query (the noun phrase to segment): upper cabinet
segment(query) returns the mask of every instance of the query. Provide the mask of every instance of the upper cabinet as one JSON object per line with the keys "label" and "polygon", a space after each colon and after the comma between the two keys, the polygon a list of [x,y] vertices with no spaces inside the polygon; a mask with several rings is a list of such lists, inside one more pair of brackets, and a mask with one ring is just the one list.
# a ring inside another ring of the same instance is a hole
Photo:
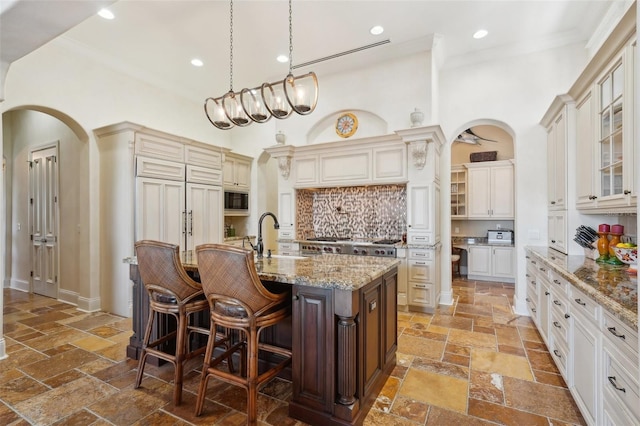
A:
{"label": "upper cabinet", "polygon": [[252,158],[238,154],[232,153],[226,153],[223,168],[223,185],[228,188],[247,191],[250,189],[251,173],[251,168]]}
{"label": "upper cabinet", "polygon": [[462,166],[452,166],[451,177],[451,218],[463,218],[467,217],[467,207],[466,203],[467,197],[467,186],[466,169]]}
{"label": "upper cabinet", "polygon": [[561,210],[566,209],[567,183],[567,154],[568,126],[567,122],[569,113],[569,107],[573,104],[560,97],[560,102],[563,102],[561,109],[552,121],[547,129],[547,160],[548,208],[551,210]]}
{"label": "upper cabinet", "polygon": [[576,176],[575,189],[575,207],[583,213],[618,213],[636,212],[637,200],[637,164],[634,139],[635,126],[634,113],[635,59],[636,52],[635,29],[635,4],[628,11],[569,91],[569,96],[575,100],[575,122],[569,130],[575,130],[575,157],[570,159],[568,170],[572,170],[571,162],[575,161]]}
{"label": "upper cabinet", "polygon": [[467,217],[475,219],[514,219],[514,177],[513,162],[507,161],[471,163],[464,164],[467,168],[468,196],[467,202],[468,210]]}

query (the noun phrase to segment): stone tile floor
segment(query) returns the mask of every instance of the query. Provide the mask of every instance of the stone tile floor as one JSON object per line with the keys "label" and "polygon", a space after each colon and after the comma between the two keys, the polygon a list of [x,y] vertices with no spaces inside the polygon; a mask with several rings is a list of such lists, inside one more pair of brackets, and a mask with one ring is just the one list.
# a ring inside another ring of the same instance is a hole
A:
{"label": "stone tile floor", "polygon": [[[453,282],[455,306],[440,308],[434,315],[399,312],[398,325],[399,341],[397,366],[365,420],[365,425],[564,425],[585,424],[550,355],[530,319],[512,313],[513,285],[460,279]],[[182,405],[175,408],[171,402],[173,369],[170,364],[158,368],[147,366],[141,389],[132,389],[138,362],[126,359],[125,352],[131,328],[131,320],[103,313],[82,313],[71,306],[52,299],[4,289],[4,331],[9,357],[0,362],[0,425],[241,425],[246,423],[244,390],[219,382],[211,381],[205,411],[201,417],[194,417],[193,410],[199,377],[197,358],[187,369]],[[262,390],[259,399],[260,424],[281,426],[300,424],[287,416],[287,402],[291,396],[291,383],[276,378]]]}

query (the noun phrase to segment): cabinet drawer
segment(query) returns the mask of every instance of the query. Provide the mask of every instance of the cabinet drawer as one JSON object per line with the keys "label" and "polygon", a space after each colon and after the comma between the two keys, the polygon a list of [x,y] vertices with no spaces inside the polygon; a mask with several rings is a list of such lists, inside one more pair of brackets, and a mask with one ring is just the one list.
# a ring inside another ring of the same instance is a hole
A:
{"label": "cabinet drawer", "polygon": [[280,253],[282,254],[282,251],[289,251],[287,252],[296,251],[296,253],[299,249],[299,243],[288,242],[286,243],[278,243],[278,248]]}
{"label": "cabinet drawer", "polygon": [[431,250],[410,249],[409,252],[409,259],[433,260],[435,256],[435,251]]}
{"label": "cabinet drawer", "polygon": [[196,183],[210,184],[215,185],[222,185],[222,171],[214,169],[190,165],[186,165],[186,178],[187,182]]}
{"label": "cabinet drawer", "polygon": [[569,314],[570,309],[569,304],[566,298],[557,293],[558,292],[551,291],[551,311],[560,317],[564,317],[564,316]]}
{"label": "cabinet drawer", "polygon": [[177,162],[184,162],[184,145],[180,142],[153,135],[137,133],[135,137],[135,153],[144,156],[169,160]]}
{"label": "cabinet drawer", "polygon": [[606,399],[618,399],[636,418],[640,418],[640,399],[638,386],[638,382],[633,378],[632,374],[621,365],[614,356],[612,356],[605,348],[604,355],[603,386],[606,390],[604,393]]}
{"label": "cabinet drawer", "polygon": [[136,157],[136,176],[143,177],[147,177],[180,181],[185,182],[185,165],[178,163],[162,160],[149,158],[141,156]]}
{"label": "cabinet drawer", "polygon": [[529,255],[527,255],[527,267],[537,271],[538,269],[538,265],[542,263],[533,258],[533,256]]}
{"label": "cabinet drawer", "polygon": [[635,360],[637,365],[638,355],[638,334],[608,311],[603,311],[602,333],[623,353],[632,360]]}
{"label": "cabinet drawer", "polygon": [[570,298],[571,313],[579,313],[589,320],[597,324],[600,316],[601,308],[597,303],[575,287],[572,286]]}
{"label": "cabinet drawer", "polygon": [[526,275],[528,292],[531,291],[531,293],[537,295],[538,290],[536,289],[538,288],[537,284],[537,280],[535,275],[527,273]]}
{"label": "cabinet drawer", "polygon": [[409,281],[409,296],[410,304],[417,305],[432,307],[434,303],[434,288],[433,284],[417,283]]}
{"label": "cabinet drawer", "polygon": [[527,306],[532,318],[536,324],[538,323],[537,304],[537,296],[528,289],[526,299]]}
{"label": "cabinet drawer", "polygon": [[567,377],[567,368],[569,355],[569,351],[567,347],[561,343],[561,341],[557,339],[553,332],[550,336],[550,352],[551,356],[554,360],[563,377]]}
{"label": "cabinet drawer", "polygon": [[408,243],[411,244],[432,244],[432,235],[428,233],[415,233],[411,232],[407,234]]}
{"label": "cabinet drawer", "polygon": [[554,311],[551,314],[551,318],[550,329],[554,336],[557,341],[566,347],[570,346],[569,345],[569,325],[570,327],[569,319],[564,317],[565,316]]}
{"label": "cabinet drawer", "polygon": [[222,170],[222,155],[219,151],[203,147],[187,146],[185,148],[185,162],[192,165]]}
{"label": "cabinet drawer", "polygon": [[432,272],[434,266],[432,261],[420,260],[408,260],[408,279],[417,281],[426,282],[433,282]]}
{"label": "cabinet drawer", "polygon": [[570,284],[556,272],[553,270],[551,270],[549,275],[553,290],[567,296]]}
{"label": "cabinet drawer", "polygon": [[292,229],[280,229],[278,232],[278,237],[281,239],[294,239],[295,231]]}

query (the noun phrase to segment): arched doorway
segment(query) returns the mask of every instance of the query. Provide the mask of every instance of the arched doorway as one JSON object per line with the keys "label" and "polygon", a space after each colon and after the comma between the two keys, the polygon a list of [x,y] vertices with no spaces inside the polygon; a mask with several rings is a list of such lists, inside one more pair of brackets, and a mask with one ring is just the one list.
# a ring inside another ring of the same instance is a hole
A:
{"label": "arched doorway", "polygon": [[5,230],[5,282],[9,287],[31,292],[31,272],[33,268],[31,248],[31,230],[28,218],[31,201],[29,194],[29,154],[38,147],[58,145],[59,190],[55,200],[59,208],[58,229],[58,251],[56,281],[58,299],[77,304],[83,285],[89,282],[88,270],[89,236],[89,162],[88,135],[77,122],[65,114],[45,107],[27,106],[4,112],[2,118],[4,138],[3,143],[3,154],[6,159],[5,206],[6,225]]}

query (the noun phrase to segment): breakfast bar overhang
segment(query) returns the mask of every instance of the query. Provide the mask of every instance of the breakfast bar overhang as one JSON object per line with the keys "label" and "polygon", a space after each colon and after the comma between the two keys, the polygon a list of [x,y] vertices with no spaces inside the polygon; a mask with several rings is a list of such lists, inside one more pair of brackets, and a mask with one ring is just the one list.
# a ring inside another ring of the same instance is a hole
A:
{"label": "breakfast bar overhang", "polygon": [[[274,328],[275,335],[264,336],[279,343],[290,342],[292,351],[291,377],[293,394],[289,406],[289,416],[313,425],[338,425],[361,424],[374,401],[396,364],[397,330],[397,258],[388,258],[325,254],[307,257],[276,256],[256,260],[255,264],[259,277],[265,284],[292,285],[292,305],[291,326]],[[148,311],[147,295],[139,277],[135,258],[128,258],[124,261],[130,264],[130,277],[133,282],[133,334],[126,352],[128,357],[138,359]],[[181,255],[186,271],[197,275],[197,261],[190,251]]]}

